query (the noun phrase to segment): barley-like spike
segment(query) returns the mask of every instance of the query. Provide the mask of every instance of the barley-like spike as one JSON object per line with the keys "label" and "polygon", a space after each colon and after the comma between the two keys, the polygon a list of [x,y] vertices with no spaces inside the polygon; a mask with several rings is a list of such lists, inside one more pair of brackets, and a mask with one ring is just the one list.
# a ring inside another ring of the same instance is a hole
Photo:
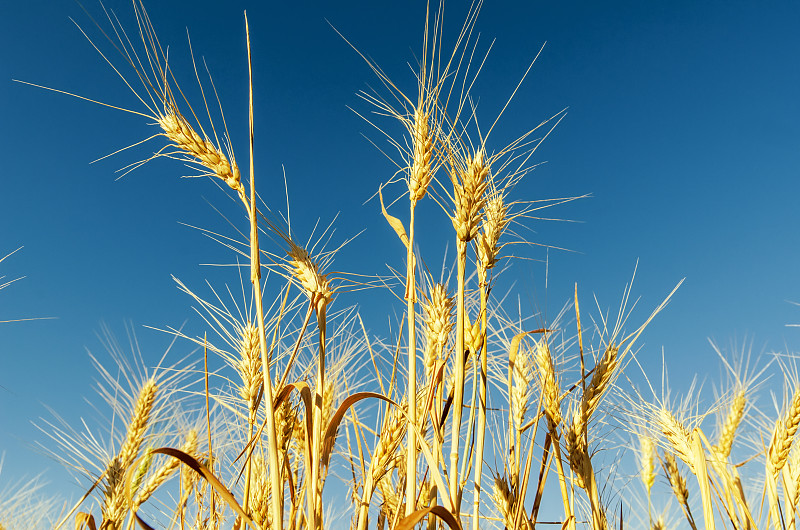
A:
{"label": "barley-like spike", "polygon": [[470,323],[468,315],[465,315],[465,338],[464,336],[465,350],[469,350],[471,360],[475,361],[476,357],[481,350],[484,341],[484,337],[481,328],[481,319],[477,317],[474,323]]}
{"label": "barley-like spike", "polygon": [[271,486],[266,461],[261,454],[253,454],[252,457],[253,484],[250,492],[250,501],[249,506],[251,518],[262,527],[268,528],[271,522],[270,509]]}

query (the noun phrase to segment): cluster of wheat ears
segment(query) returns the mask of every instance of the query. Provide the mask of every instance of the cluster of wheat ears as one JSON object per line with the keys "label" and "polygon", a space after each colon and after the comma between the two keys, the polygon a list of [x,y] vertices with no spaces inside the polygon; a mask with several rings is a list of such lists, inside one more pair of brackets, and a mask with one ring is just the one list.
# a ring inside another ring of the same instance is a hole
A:
{"label": "cluster of wheat ears", "polygon": [[[565,319],[528,327],[530,319],[508,318],[491,293],[498,270],[509,266],[506,244],[521,242],[513,228],[534,217],[535,211],[570,199],[529,201],[513,199],[514,186],[530,171],[533,152],[564,114],[559,112],[500,149],[491,146],[494,124],[482,133],[471,89],[481,69],[473,33],[480,4],[473,5],[449,52],[444,51],[442,17],[428,13],[414,94],[404,94],[377,65],[363,55],[384,90],[360,94],[378,115],[399,121],[403,135],[387,135],[398,169],[377,192],[383,216],[405,251],[405,269],[394,269],[394,280],[328,273],[335,253],[298,243],[287,224],[274,217],[257,196],[253,160],[253,95],[251,73],[249,171],[243,178],[223,117],[213,120],[205,90],[199,115],[181,91],[143,5],[134,2],[138,23],[134,38],[110,15],[122,66],[100,54],[134,92],[159,131],[150,138],[164,143],[152,157],[177,158],[233,191],[247,226],[240,239],[217,237],[249,262],[240,298],[204,300],[180,282],[179,286],[194,299],[212,337],[186,337],[201,346],[198,367],[141,369],[119,357],[126,379],[101,367],[101,392],[124,424],[103,441],[55,423],[48,424],[58,454],[92,481],[83,497],[61,515],[56,527],[116,529],[147,528],[320,528],[350,523],[353,528],[529,528],[553,523],[565,528],[660,527],[680,522],[658,515],[651,497],[658,462],[690,527],[794,528],[800,489],[800,452],[792,446],[800,420],[800,384],[788,377],[784,410],[772,428],[763,429],[746,462],[732,462],[732,444],[748,410],[754,377],[739,377],[715,405],[722,419],[714,443],[701,430],[702,416],[664,399],[649,403],[633,397],[613,410],[626,410],[640,445],[637,472],[647,500],[634,507],[618,501],[609,472],[597,467],[597,456],[610,429],[607,398],[612,393],[642,331],[671,295],[634,332],[624,333],[629,288],[614,325],[604,319],[583,330],[577,290],[569,305],[572,333],[565,339]],[[332,311],[339,291],[381,284],[395,290],[405,306],[399,334],[391,343],[371,338],[354,310]],[[415,212],[418,205],[442,210],[453,226],[455,262],[439,274],[429,270],[415,245]],[[322,493],[333,468],[348,485],[352,509]],[[176,411],[183,395],[203,401],[195,421]],[[764,463],[763,479],[743,483],[739,470],[749,462]],[[221,356],[231,371],[223,377],[208,372],[208,356]],[[2,512],[14,507],[0,500],[0,529],[28,525]],[[370,378],[348,378],[355,358],[375,369]],[[199,372],[202,391],[185,392],[187,381]],[[265,307],[266,270],[277,294]],[[407,197],[409,215],[390,214]],[[277,250],[262,249],[260,238],[277,244]],[[400,196],[386,207],[384,191]]]}

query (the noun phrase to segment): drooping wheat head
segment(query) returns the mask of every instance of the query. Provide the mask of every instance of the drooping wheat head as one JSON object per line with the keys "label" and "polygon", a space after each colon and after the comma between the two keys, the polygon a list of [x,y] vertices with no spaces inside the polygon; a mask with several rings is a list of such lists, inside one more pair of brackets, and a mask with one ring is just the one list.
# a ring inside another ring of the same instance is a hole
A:
{"label": "drooping wheat head", "polygon": [[158,124],[164,132],[162,134],[170,141],[172,146],[185,154],[187,162],[198,164],[210,170],[209,174],[221,179],[232,189],[242,194],[246,193],[241,182],[240,172],[235,160],[228,158],[211,140],[198,134],[188,121],[180,112],[175,104],[170,98],[164,101],[164,109],[156,118]]}
{"label": "drooping wheat head", "polygon": [[333,288],[325,274],[321,274],[319,270],[319,265],[311,257],[308,251],[293,242],[289,238],[289,253],[288,267],[292,275],[309,298],[314,309],[318,311],[322,311],[332,299],[333,293]]}

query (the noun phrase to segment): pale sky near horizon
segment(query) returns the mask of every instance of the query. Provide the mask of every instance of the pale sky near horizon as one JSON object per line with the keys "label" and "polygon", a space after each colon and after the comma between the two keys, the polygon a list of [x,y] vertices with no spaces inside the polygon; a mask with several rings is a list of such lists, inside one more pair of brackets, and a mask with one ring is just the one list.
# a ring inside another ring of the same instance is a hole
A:
{"label": "pale sky near horizon", "polygon": [[[795,2],[487,2],[477,23],[482,51],[495,42],[474,90],[483,127],[489,125],[543,44],[544,49],[494,132],[499,146],[565,108],[568,114],[530,160],[540,164],[513,192],[520,200],[592,195],[543,212],[543,216],[579,222],[529,221],[520,233],[541,246],[513,248],[522,258],[498,281],[497,291],[512,291],[510,312],[539,313],[546,322],[570,299],[577,281],[583,311],[597,313],[593,296],[613,316],[636,267],[632,299],[641,298],[627,328],[632,330],[685,277],[684,284],[642,337],[639,359],[651,378],[659,379],[663,353],[676,389],[685,389],[695,372],[711,386],[723,372],[708,338],[729,349],[752,348],[753,355],[800,351],[800,316],[799,242],[796,233],[800,187],[800,5]],[[0,324],[0,454],[6,453],[0,484],[47,470],[52,489],[78,493],[57,465],[31,448],[48,440],[30,422],[56,411],[75,424],[83,416],[91,417],[93,371],[86,349],[104,359],[96,333],[104,322],[126,343],[125,321],[132,321],[146,362],[157,362],[171,338],[145,327],[181,327],[203,333],[190,299],[176,289],[172,274],[199,291],[240,282],[234,270],[200,265],[234,262],[234,255],[193,226],[237,236],[217,211],[239,213],[218,188],[205,179],[179,179],[186,171],[178,162],[154,161],[118,180],[116,171],[158,150],[158,140],[89,164],[155,132],[144,118],[10,81],[17,78],[138,111],[144,110],[70,20],[71,16],[113,58],[114,52],[77,3],[32,0],[5,5],[0,23],[0,141],[6,148],[0,204],[0,256],[24,247],[0,264],[0,282],[26,277],[0,291],[0,321],[44,317],[52,319]],[[364,1],[274,3],[233,0],[222,5],[209,2],[147,2],[148,11],[186,87],[195,91],[186,35],[188,29],[195,55],[204,57],[218,89],[241,165],[246,169],[247,87],[243,10],[249,13],[255,76],[256,162],[262,196],[270,207],[285,211],[284,170],[287,178],[293,228],[301,241],[308,238],[318,218],[323,227],[334,221],[333,247],[358,234],[338,255],[331,269],[364,274],[387,274],[387,265],[402,268],[404,255],[372,195],[395,173],[392,165],[365,137],[386,148],[383,137],[348,107],[365,116],[373,110],[356,92],[380,85],[361,58],[331,29],[332,25],[404,87],[414,86],[408,65],[420,51],[425,2],[389,3]],[[380,335],[404,310],[387,292],[375,290],[340,293],[336,306],[361,305],[367,327]],[[421,244],[427,265],[438,271],[450,222],[431,200],[421,214]],[[451,39],[467,7],[450,0],[446,25]],[[107,1],[127,29],[135,25],[129,1]],[[92,0],[86,8],[102,24],[102,8]],[[177,343],[176,359],[192,351],[190,343]],[[398,203],[393,213],[405,220],[406,210]],[[391,130],[392,122],[375,116],[375,121]]]}

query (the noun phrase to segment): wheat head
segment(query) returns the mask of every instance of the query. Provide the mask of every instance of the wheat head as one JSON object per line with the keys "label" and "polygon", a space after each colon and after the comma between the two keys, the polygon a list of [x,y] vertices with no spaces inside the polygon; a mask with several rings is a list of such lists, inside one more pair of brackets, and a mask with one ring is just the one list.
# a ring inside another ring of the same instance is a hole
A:
{"label": "wheat head", "polygon": [[424,354],[424,358],[427,377],[431,377],[436,361],[440,359],[443,351],[447,344],[451,332],[454,326],[453,319],[454,299],[448,295],[446,288],[442,283],[434,284],[422,305],[425,315],[425,330],[426,346]]}
{"label": "wheat head", "polygon": [[735,395],[733,400],[728,408],[728,412],[721,430],[718,442],[714,447],[717,454],[724,459],[729,457],[736,432],[742,420],[747,402],[744,388],[740,389]]}
{"label": "wheat head", "polygon": [[410,198],[412,205],[423,198],[426,194],[432,175],[431,160],[433,152],[433,139],[429,129],[429,114],[419,105],[415,110],[412,129],[413,156],[408,183]]}
{"label": "wheat head", "polygon": [[779,472],[785,464],[790,452],[794,436],[800,424],[800,387],[796,388],[791,402],[783,418],[776,423],[768,453],[770,463],[773,473]]}
{"label": "wheat head", "polygon": [[177,149],[186,154],[191,162],[197,163],[209,169],[213,175],[223,180],[231,188],[238,191],[243,191],[239,169],[235,162],[231,163],[226,155],[209,140],[200,136],[186,119],[173,104],[166,102],[165,110],[156,117],[159,125],[164,132],[162,133]]}
{"label": "wheat head", "polygon": [[675,496],[679,503],[684,506],[688,506],[689,493],[685,478],[680,472],[674,453],[666,452],[662,463],[665,473]]}
{"label": "wheat head", "polygon": [[476,239],[477,243],[476,247],[479,266],[485,271],[494,268],[497,262],[500,250],[499,239],[510,220],[508,216],[508,205],[504,204],[504,199],[501,193],[495,192],[491,194],[484,207],[483,217],[481,230]]}
{"label": "wheat head", "polygon": [[489,169],[484,162],[485,154],[480,148],[473,156],[468,158],[465,168],[459,176],[451,172],[451,179],[454,190],[453,196],[455,211],[451,219],[459,240],[463,242],[469,242],[477,235],[481,216],[481,211],[486,200],[484,193],[487,187],[487,177]]}

